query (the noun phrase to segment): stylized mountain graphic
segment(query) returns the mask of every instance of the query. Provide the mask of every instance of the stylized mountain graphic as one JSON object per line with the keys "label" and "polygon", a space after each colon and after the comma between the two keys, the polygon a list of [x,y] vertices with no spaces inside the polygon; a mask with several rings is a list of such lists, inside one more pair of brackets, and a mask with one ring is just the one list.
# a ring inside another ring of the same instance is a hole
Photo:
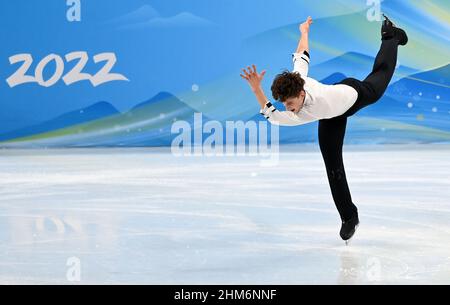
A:
{"label": "stylized mountain graphic", "polygon": [[450,64],[449,64],[439,68],[411,75],[400,80],[391,85],[388,92],[397,96],[419,96],[419,98],[424,99],[438,100],[443,101],[450,102]]}
{"label": "stylized mountain graphic", "polygon": [[419,143],[423,144],[432,143],[450,143],[450,132],[434,128],[433,128],[391,120],[361,116],[351,117],[348,123],[345,141],[346,144],[404,144]]}
{"label": "stylized mountain graphic", "polygon": [[338,73],[334,73],[327,77],[322,80],[321,79],[321,83],[329,85],[332,85],[346,78],[346,75],[345,75],[341,73],[337,72]]}
{"label": "stylized mountain graphic", "polygon": [[131,111],[133,111],[139,108],[143,108],[149,106],[157,104],[157,103],[164,102],[164,105],[167,106],[170,104],[174,104],[176,106],[180,106],[178,103],[181,101],[173,95],[167,92],[160,92],[149,100],[142,102],[132,107]]}
{"label": "stylized mountain graphic", "polygon": [[[314,78],[321,79],[325,78],[333,72],[338,71],[350,77],[362,80],[369,75],[372,70],[375,59],[374,57],[369,56],[355,52],[348,52],[332,59],[311,67],[310,70],[310,76]],[[417,72],[417,70],[400,65],[400,66],[396,68],[396,76],[403,77]]]}
{"label": "stylized mountain graphic", "polygon": [[186,11],[185,11],[173,16],[164,17],[154,8],[150,5],[146,4],[134,11],[109,21],[107,24],[112,24],[117,26],[121,29],[130,30],[136,29],[155,28],[180,27],[205,26],[215,25],[210,21]]}
{"label": "stylized mountain graphic", "polygon": [[63,114],[53,119],[44,122],[0,135],[0,141],[3,141],[18,138],[30,136],[47,132],[96,120],[118,114],[119,112],[114,106],[107,102],[103,101],[94,104],[88,107],[83,108]]}
{"label": "stylized mountain graphic", "polygon": [[[174,136],[171,132],[172,124],[177,121],[182,120],[187,122],[192,125],[194,117],[195,110],[190,107],[171,94],[166,92],[161,92],[154,97],[144,102],[140,103],[125,113],[120,113],[90,121],[40,133],[13,139],[6,142],[1,143],[2,146],[14,147],[27,146],[50,147],[54,146],[71,147],[108,146],[169,146]],[[210,120],[210,118],[203,116],[204,121]]]}

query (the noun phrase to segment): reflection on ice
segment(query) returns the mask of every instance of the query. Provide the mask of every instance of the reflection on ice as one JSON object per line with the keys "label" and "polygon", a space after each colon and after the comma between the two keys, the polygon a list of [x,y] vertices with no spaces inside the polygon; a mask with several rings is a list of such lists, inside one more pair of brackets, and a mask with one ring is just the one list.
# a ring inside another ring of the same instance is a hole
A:
{"label": "reflection on ice", "polygon": [[302,145],[281,153],[278,167],[262,167],[257,157],[174,157],[170,153],[145,149],[89,150],[1,151],[0,156],[0,283],[71,283],[67,277],[70,257],[80,259],[81,283],[228,284],[297,284],[308,283],[339,284],[450,283],[450,182],[447,177],[450,167],[450,146],[396,147],[369,149],[348,147],[344,156],[353,197],[361,212],[361,225],[355,238],[347,248],[339,238],[339,219],[332,202],[320,154],[317,149]]}

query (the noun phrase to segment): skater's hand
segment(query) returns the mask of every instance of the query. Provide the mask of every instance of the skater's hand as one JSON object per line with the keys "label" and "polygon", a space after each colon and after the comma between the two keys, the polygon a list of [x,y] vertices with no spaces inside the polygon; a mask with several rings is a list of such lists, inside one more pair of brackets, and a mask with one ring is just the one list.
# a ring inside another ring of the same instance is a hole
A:
{"label": "skater's hand", "polygon": [[257,72],[256,67],[255,65],[252,65],[252,68],[248,67],[247,66],[247,71],[246,69],[242,69],[242,70],[244,74],[240,74],[241,77],[246,80],[253,91],[254,91],[260,88],[261,83],[266,73],[266,70],[264,70],[260,73]]}
{"label": "skater's hand", "polygon": [[313,19],[309,16],[305,22],[301,24],[299,28],[300,28],[300,32],[303,34],[305,33],[309,33],[309,29],[311,24],[313,23]]}

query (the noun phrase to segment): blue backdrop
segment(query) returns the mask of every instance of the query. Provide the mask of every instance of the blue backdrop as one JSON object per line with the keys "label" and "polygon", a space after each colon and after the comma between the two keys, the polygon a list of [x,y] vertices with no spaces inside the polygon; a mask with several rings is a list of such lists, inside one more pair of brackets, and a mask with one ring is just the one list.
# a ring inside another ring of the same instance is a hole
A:
{"label": "blue backdrop", "polygon": [[[172,139],[171,126],[177,120],[192,122],[194,112],[202,112],[205,120],[260,120],[259,107],[248,86],[239,76],[242,67],[252,64],[268,70],[264,87],[269,96],[272,78],[284,69],[292,69],[291,54],[296,48],[299,37],[298,26],[310,14],[314,19],[310,35],[311,60],[310,76],[329,84],[345,77],[363,78],[369,73],[380,44],[380,13],[384,12],[409,33],[410,43],[400,48],[398,67],[387,93],[378,103],[363,110],[349,121],[346,143],[373,143],[448,142],[450,138],[450,69],[449,64],[450,2],[446,0],[414,1],[390,0],[277,1],[249,0],[127,0],[49,0],[43,1],[13,0],[0,2],[2,47],[0,51],[0,142],[1,147],[70,146],[153,146],[170,145]],[[282,143],[317,142],[317,123],[292,128],[281,128],[280,139]]]}

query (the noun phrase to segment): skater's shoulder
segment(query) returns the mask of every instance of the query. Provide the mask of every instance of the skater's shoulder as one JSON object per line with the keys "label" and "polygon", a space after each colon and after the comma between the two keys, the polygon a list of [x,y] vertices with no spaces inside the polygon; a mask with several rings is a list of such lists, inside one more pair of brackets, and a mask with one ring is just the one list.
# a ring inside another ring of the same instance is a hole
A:
{"label": "skater's shoulder", "polygon": [[303,77],[303,78],[305,82],[305,86],[309,85],[313,85],[322,84],[319,81],[312,77],[306,76],[307,77]]}

